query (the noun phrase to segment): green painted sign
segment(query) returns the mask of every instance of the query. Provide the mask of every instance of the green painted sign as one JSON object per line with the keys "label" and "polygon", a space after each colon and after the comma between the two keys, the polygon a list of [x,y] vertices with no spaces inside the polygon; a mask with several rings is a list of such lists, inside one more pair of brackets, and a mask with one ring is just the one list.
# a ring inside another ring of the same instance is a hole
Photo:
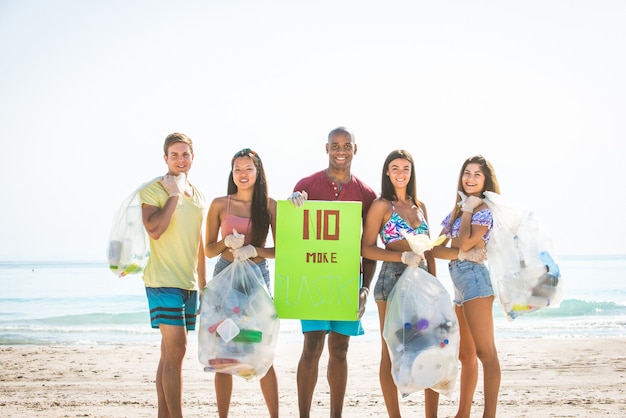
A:
{"label": "green painted sign", "polygon": [[277,313],[280,318],[328,320],[356,320],[358,311],[358,291],[360,287],[360,251],[362,220],[361,202],[306,201],[301,208],[294,207],[288,200],[277,201],[277,213],[274,298]]}

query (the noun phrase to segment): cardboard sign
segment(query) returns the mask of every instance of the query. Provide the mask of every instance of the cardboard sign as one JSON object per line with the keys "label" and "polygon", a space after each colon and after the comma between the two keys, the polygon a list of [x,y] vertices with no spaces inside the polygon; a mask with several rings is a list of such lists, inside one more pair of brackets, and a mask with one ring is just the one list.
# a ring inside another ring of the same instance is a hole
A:
{"label": "cardboard sign", "polygon": [[303,207],[297,209],[288,200],[277,201],[277,214],[274,297],[277,313],[280,318],[326,320],[356,320],[358,311],[358,291],[360,287],[360,252],[362,217],[361,202],[313,201],[306,201]]}

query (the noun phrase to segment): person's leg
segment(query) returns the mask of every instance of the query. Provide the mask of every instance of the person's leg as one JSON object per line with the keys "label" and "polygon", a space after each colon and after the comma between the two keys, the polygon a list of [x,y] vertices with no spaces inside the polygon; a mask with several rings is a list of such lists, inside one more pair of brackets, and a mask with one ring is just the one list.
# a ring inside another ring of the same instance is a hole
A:
{"label": "person's leg", "polygon": [[311,331],[304,333],[304,337],[303,350],[298,364],[297,373],[297,384],[299,411],[301,418],[309,418],[313,394],[317,382],[319,361],[321,355],[324,347],[326,331]]}
{"label": "person's leg", "polygon": [[227,373],[221,373],[217,372],[215,375],[214,384],[216,396],[216,401],[218,410],[218,414],[220,418],[227,418],[228,416],[231,399],[232,391],[232,375]]}
{"label": "person's leg", "polygon": [[384,326],[387,303],[386,301],[377,301],[381,338],[381,357],[379,369],[379,379],[385,404],[389,418],[397,418],[401,417],[398,398],[398,391],[392,376],[391,360],[387,345],[383,335]]}
{"label": "person's leg", "polygon": [[163,405],[167,407],[167,416],[164,410],[159,409],[159,417],[177,418],[182,417],[182,367],[187,345],[187,332],[185,327],[161,324],[159,326],[162,337],[162,344],[161,357],[157,374],[157,393],[162,395],[162,399],[159,400],[159,406]]}
{"label": "person's leg", "polygon": [[478,364],[474,341],[466,320],[464,314],[463,306],[455,306],[456,315],[457,315],[460,333],[459,358],[461,364],[459,405],[455,418],[469,418],[471,413],[471,409],[478,378]]}
{"label": "person's leg", "polygon": [[437,418],[438,414],[438,409],[439,393],[431,389],[427,389],[424,391],[425,401],[425,418]]}
{"label": "person's leg", "polygon": [[344,335],[331,331],[328,338],[329,355],[329,359],[327,371],[327,378],[330,390],[330,416],[333,418],[341,418],[347,382],[348,371],[347,356],[348,347],[349,347],[350,336]]}
{"label": "person's leg", "polygon": [[272,365],[264,377],[260,379],[260,383],[261,389],[271,418],[276,418],[279,416],[279,401],[278,386],[276,374],[274,369]]}
{"label": "person's leg", "polygon": [[495,344],[493,318],[492,309],[494,296],[477,298],[464,303],[463,308],[464,315],[474,341],[476,349],[476,354],[483,366],[484,393],[485,398],[483,418],[491,418],[496,416],[496,412],[498,396],[501,378],[501,372],[500,365]]}
{"label": "person's leg", "polygon": [[165,394],[163,387],[163,368],[165,353],[165,346],[163,340],[161,343],[161,353],[156,376],[156,385],[158,404],[158,418],[168,418],[169,416]]}

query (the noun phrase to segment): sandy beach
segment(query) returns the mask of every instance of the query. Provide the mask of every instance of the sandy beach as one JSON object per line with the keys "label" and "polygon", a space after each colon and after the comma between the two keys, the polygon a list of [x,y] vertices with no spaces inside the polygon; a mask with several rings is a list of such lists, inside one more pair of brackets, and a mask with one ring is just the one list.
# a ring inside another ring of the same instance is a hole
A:
{"label": "sandy beach", "polygon": [[[0,346],[0,405],[3,417],[156,417],[155,373],[158,357],[157,345],[105,346]],[[502,373],[498,417],[575,417],[622,416],[626,410],[626,338],[597,339],[538,339],[498,341]],[[386,413],[378,382],[379,346],[377,342],[359,342],[359,338],[353,338],[349,354],[350,370],[343,417],[383,417]],[[197,344],[193,334],[184,365],[185,394],[184,407],[186,417],[206,417],[217,416],[213,385],[213,374],[204,372],[197,359]],[[283,344],[279,342],[275,362],[280,387],[281,417],[297,417],[296,369],[301,347],[298,343]],[[234,382],[234,390],[230,416],[251,418],[268,416],[257,382],[249,382],[237,377]],[[312,417],[327,417],[329,403],[324,354],[312,410]],[[414,393],[401,400],[404,417],[423,417],[423,393]],[[455,416],[458,384],[451,398],[441,397],[439,417]],[[472,416],[482,416],[482,379],[476,395]]]}

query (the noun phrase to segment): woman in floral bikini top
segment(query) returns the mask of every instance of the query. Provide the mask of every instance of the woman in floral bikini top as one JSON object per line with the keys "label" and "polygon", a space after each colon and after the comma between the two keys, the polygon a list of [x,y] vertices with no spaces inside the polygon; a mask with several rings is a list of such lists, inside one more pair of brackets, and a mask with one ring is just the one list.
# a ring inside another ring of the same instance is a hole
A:
{"label": "woman in floral bikini top", "polygon": [[[419,201],[416,196],[414,161],[411,155],[405,150],[395,150],[388,155],[383,166],[381,196],[372,203],[367,215],[362,240],[362,256],[369,259],[383,261],[374,291],[379,314],[382,348],[381,352],[380,381],[386,408],[389,416],[400,416],[398,392],[391,373],[391,360],[386,343],[382,335],[383,326],[385,319],[388,296],[407,266],[427,268],[431,274],[435,274],[435,260],[426,252],[426,262],[418,255],[412,252],[409,244],[402,234],[404,232],[412,234],[429,234],[427,215],[424,203]],[[425,395],[426,416],[435,416],[437,411],[438,394],[427,388]],[[386,248],[378,247],[377,242],[379,235]]]}
{"label": "woman in floral bikini top", "polygon": [[395,209],[395,203],[391,200],[391,206],[393,211],[391,216],[382,228],[380,232],[380,238],[385,245],[405,239],[401,231],[414,235],[423,234],[429,234],[429,229],[428,224],[425,219],[423,211],[418,208],[418,215],[422,222],[417,228],[413,228],[408,222],[399,215]]}

